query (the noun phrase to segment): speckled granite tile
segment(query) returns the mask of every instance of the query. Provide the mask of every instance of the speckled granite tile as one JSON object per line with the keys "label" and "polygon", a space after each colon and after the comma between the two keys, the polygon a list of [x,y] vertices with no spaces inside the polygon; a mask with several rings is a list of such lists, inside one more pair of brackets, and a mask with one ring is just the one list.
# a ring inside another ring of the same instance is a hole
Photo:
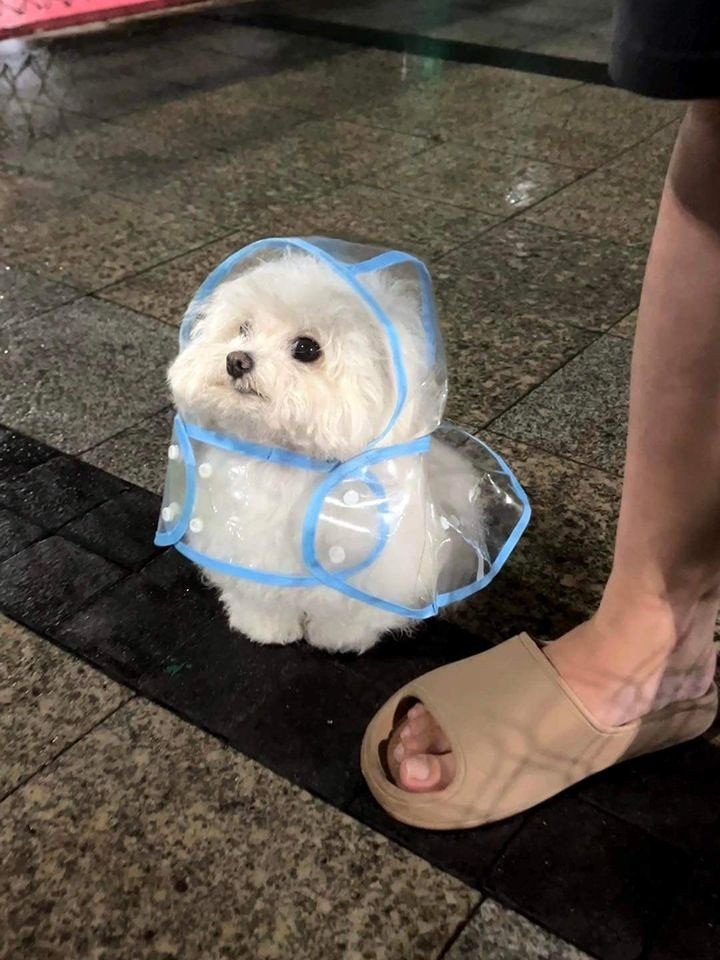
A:
{"label": "speckled granite tile", "polygon": [[579,60],[607,63],[610,55],[610,38],[605,30],[587,28],[563,31],[553,30],[549,36],[542,38],[536,38],[522,48],[526,51]]}
{"label": "speckled granite tile", "polygon": [[627,180],[637,181],[646,191],[649,185],[660,195],[667,172],[673,148],[677,138],[679,122],[674,120],[649,137],[623,153],[604,168],[608,173],[620,176]]}
{"label": "speckled granite tile", "polygon": [[47,138],[27,144],[11,152],[6,150],[6,161],[16,167],[23,173],[36,177],[61,177],[65,181],[75,182],[92,190],[111,189],[119,179],[137,171],[161,171],[166,175],[172,171],[179,156],[196,155],[208,151],[203,141],[197,138],[193,141],[172,141],[159,125],[152,129],[139,130],[132,126],[105,122],[92,122],[86,119],[85,123],[51,138]]}
{"label": "speckled granite tile", "polygon": [[345,54],[356,49],[345,44],[324,39],[229,23],[226,19],[216,21],[200,17],[187,19],[187,30],[198,45],[255,61],[270,69],[287,67],[288,64],[310,66],[315,61]]}
{"label": "speckled granite tile", "polygon": [[[28,101],[11,97],[4,100],[0,86],[0,159],[10,165],[22,165],[23,157],[52,142],[54,138],[72,133],[77,130],[99,122],[97,118],[90,118],[68,110],[57,104]],[[0,77],[4,76],[2,56],[0,53]]]}
{"label": "speckled granite tile", "polygon": [[36,274],[4,264],[0,264],[0,322],[4,323],[13,320],[28,320],[37,315],[79,297],[78,291],[66,284],[50,281]]}
{"label": "speckled granite tile", "polygon": [[623,91],[483,67],[474,67],[476,80],[442,86],[432,97],[411,85],[400,91],[370,98],[355,116],[363,122],[409,132],[430,133],[485,149],[490,148],[540,160],[569,165],[586,170],[613,159],[619,152],[637,143],[680,115],[683,107],[675,103],[645,100]]}
{"label": "speckled granite tile", "polygon": [[148,204],[133,204],[105,193],[83,194],[71,185],[59,185],[56,181],[20,176],[8,173],[0,179],[0,217],[3,227],[0,243],[0,257],[17,266],[34,268],[47,277],[65,281],[85,290],[92,290],[172,256],[207,242],[219,234],[218,229],[175,214],[157,212]]}
{"label": "speckled granite tile", "polygon": [[[283,148],[269,154],[269,166],[260,160],[257,152],[251,149],[223,155],[211,164],[199,159],[182,161],[169,179],[143,175],[130,175],[115,185],[114,193],[137,206],[143,205],[161,220],[170,219],[175,221],[200,220],[214,225],[206,241],[236,230],[238,221],[253,208],[262,210],[269,203],[285,203],[300,200],[312,200],[336,186],[335,174],[327,176],[292,165],[292,158]],[[201,236],[196,242],[186,244],[185,251],[201,246]],[[155,257],[155,262],[168,257]]]}
{"label": "speckled granite tile", "polygon": [[437,298],[446,350],[449,378],[448,416],[473,428],[479,428],[514,404],[595,339],[594,334],[534,313],[530,307],[526,314],[518,304],[503,304],[504,309],[494,310],[491,291],[489,305],[485,299],[485,291],[493,288],[453,272],[463,279],[442,281],[436,287]]}
{"label": "speckled granite tile", "polygon": [[514,911],[505,908],[492,899],[486,899],[445,956],[448,960],[592,960],[589,956],[544,930]]}
{"label": "speckled granite tile", "polygon": [[655,223],[660,195],[657,185],[627,178],[601,169],[560,191],[554,196],[540,202],[524,215],[526,220],[592,237],[600,237],[622,243],[649,245]]}
{"label": "speckled granite tile", "polygon": [[140,419],[163,408],[167,401],[165,370],[176,349],[175,332],[154,320],[92,297],[86,297],[25,322],[14,320],[3,324],[0,330],[0,353],[3,353],[3,390],[0,396],[0,420],[66,451],[75,452],[89,448]]}
{"label": "speckled granite tile", "polygon": [[311,115],[298,109],[275,110],[267,101],[247,96],[230,96],[223,87],[217,90],[189,92],[184,96],[158,104],[151,104],[140,110],[124,115],[121,119],[121,124],[139,134],[154,137],[160,136],[167,142],[169,151],[191,156],[210,149],[235,150],[246,148],[250,143],[272,142],[280,133],[306,120]]}
{"label": "speckled granite tile", "polygon": [[395,167],[417,154],[421,154],[433,144],[429,138],[376,128],[343,120],[310,120],[296,127],[258,153],[263,162],[268,164],[278,152],[283,158],[284,165],[313,171],[327,177],[346,182],[362,178],[379,170]]}
{"label": "speckled granite tile", "polygon": [[628,314],[608,331],[611,335],[621,337],[627,339],[634,339],[637,322],[638,311],[634,310]]}
{"label": "speckled granite tile", "polygon": [[[187,306],[200,285],[212,270],[226,258],[246,244],[262,237],[280,235],[268,225],[267,229],[259,229],[257,233],[235,233],[153,267],[103,289],[98,295],[103,299],[119,304],[172,325],[179,326]],[[258,227],[266,224],[264,213],[257,212]],[[292,235],[295,231],[289,229],[285,234]]]}
{"label": "speckled granite tile", "polygon": [[617,514],[622,482],[604,472],[571,462],[484,430],[481,436],[506,459],[527,491],[533,510],[530,526],[496,581],[463,604],[449,608],[447,616],[451,621],[487,642],[497,643],[524,630],[543,642],[554,639],[593,613],[600,598],[611,564]]}
{"label": "speckled granite tile", "polygon": [[531,25],[553,23],[559,28],[565,25],[572,26],[584,23],[591,19],[609,16],[611,9],[608,4],[608,0],[512,0],[502,4],[502,13],[511,22]]}
{"label": "speckled granite tile", "polygon": [[583,237],[515,219],[507,224],[499,224],[475,240],[459,247],[441,259],[433,268],[434,278],[451,290],[454,283],[464,283],[466,277],[474,279],[477,293],[474,301],[459,311],[459,320],[480,314],[503,318],[523,315],[599,331],[607,330],[638,303],[647,250],[642,246],[626,246],[598,239]]}
{"label": "speckled granite tile", "polygon": [[343,957],[347,960],[432,960],[480,898],[475,892],[159,708],[137,700],[121,709],[5,802],[0,829],[5,946],[2,956],[48,960],[109,955],[115,960],[155,960],[177,956],[183,960],[281,958]]}
{"label": "speckled granite tile", "polygon": [[411,251],[426,260],[482,233],[496,222],[495,218],[448,204],[427,202],[423,199],[397,194],[389,205],[387,192],[370,186],[352,185],[306,202],[280,204],[272,203],[247,213],[236,221],[237,232],[189,254],[181,256],[103,290],[100,296],[175,325],[179,324],[190,299],[209,272],[227,256],[253,240],[265,236],[337,236],[347,240],[364,242]]}
{"label": "speckled granite tile", "polygon": [[[416,97],[437,98],[447,89],[460,89],[477,80],[477,73],[467,66],[413,55],[373,49],[351,49],[339,57],[319,60],[311,64],[280,69],[265,75],[249,76],[238,82],[227,84],[224,88],[228,98],[249,98],[272,104],[273,108],[306,110],[325,117],[339,115],[351,121],[362,111],[362,103],[386,99],[412,88]],[[389,124],[389,128],[406,131],[404,126]],[[534,78],[540,83],[546,78]]]}
{"label": "speckled granite tile", "polygon": [[493,428],[502,433],[550,451],[614,473],[621,473],[624,463],[631,352],[631,342],[615,337],[604,337],[591,346],[493,423]]}
{"label": "speckled granite tile", "polygon": [[[429,4],[412,0],[398,0],[392,3],[386,3],[381,0],[359,2],[322,4],[320,10],[315,4],[315,16],[321,16],[323,20],[390,31],[409,32],[425,35],[435,26],[452,20],[457,4]],[[307,5],[307,14],[312,15],[314,5]]]}
{"label": "speckled granite tile", "polygon": [[[129,44],[126,36],[116,39],[115,46],[100,41],[68,39],[49,45],[36,45],[28,49],[24,68],[16,68],[11,82],[13,94],[17,97],[19,84],[22,98],[60,104],[65,109],[101,117],[112,117],[164,98],[182,95],[188,85],[232,82],[245,74],[242,60],[200,47],[187,40],[174,41],[171,37],[156,38],[153,44],[140,42],[136,36]],[[146,69],[151,60],[152,72]]]}
{"label": "speckled granite tile", "polygon": [[[482,143],[483,130],[491,136],[494,117],[530,110],[544,97],[579,85],[576,81],[528,74],[492,67],[467,64],[419,84],[411,75],[404,83],[388,83],[385,88],[368,96],[363,104],[355,103],[351,114],[356,121],[405,132],[473,140]],[[402,62],[396,62],[395,71],[402,73]],[[428,74],[442,68],[428,65]]]}
{"label": "speckled granite tile", "polygon": [[387,191],[363,184],[353,184],[332,192],[310,203],[279,207],[271,204],[252,218],[248,217],[245,231],[248,236],[256,236],[262,225],[267,223],[283,231],[282,235],[297,233],[304,235],[327,235],[409,251],[425,259],[430,259],[482,233],[498,220],[494,217],[442,202],[432,202],[425,198],[393,194],[390,203]]}
{"label": "speckled granite tile", "polygon": [[164,410],[134,425],[83,453],[83,460],[150,491],[162,493],[167,465],[167,446],[171,431],[174,411],[169,407]]}
{"label": "speckled granite tile", "polygon": [[514,23],[500,13],[491,12],[483,13],[466,10],[466,17],[460,7],[455,16],[451,16],[449,21],[428,30],[427,35],[437,38],[455,40],[484,45],[490,45],[515,49],[523,49],[533,43],[540,43],[557,32],[555,27],[547,25],[533,25]]}
{"label": "speckled granite tile", "polygon": [[0,614],[0,644],[2,651],[0,664],[0,796],[16,787],[129,698],[132,693],[80,661]]}
{"label": "speckled granite tile", "polygon": [[454,143],[447,143],[433,148],[366,179],[371,183],[420,197],[454,203],[498,216],[507,216],[536,202],[574,180],[578,174],[572,169],[525,159],[497,151],[487,150],[480,153],[467,146]]}
{"label": "speckled granite tile", "polygon": [[377,169],[398,163],[428,147],[426,139],[341,121],[310,120],[267,143],[245,145],[211,164],[197,160],[180,166],[170,178],[142,174],[125,178],[114,187],[116,193],[139,203],[145,201],[150,191],[152,208],[169,212],[182,210],[234,230],[249,208],[260,206],[263,210],[268,203],[308,199],[372,173]]}
{"label": "speckled granite tile", "polygon": [[474,124],[464,133],[458,130],[458,138],[501,149],[503,140],[511,145],[505,148],[512,152],[552,162],[568,164],[588,169],[610,160],[620,152],[646,138],[682,113],[682,104],[646,99],[614,88],[585,84],[534,101],[523,109],[493,110],[484,140],[479,125]]}

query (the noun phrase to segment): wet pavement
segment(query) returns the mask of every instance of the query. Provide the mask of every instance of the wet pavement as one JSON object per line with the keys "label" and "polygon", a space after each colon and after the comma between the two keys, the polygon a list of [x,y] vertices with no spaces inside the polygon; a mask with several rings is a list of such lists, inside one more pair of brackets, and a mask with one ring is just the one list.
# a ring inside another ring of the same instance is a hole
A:
{"label": "wet pavement", "polygon": [[[719,759],[717,734],[596,778],[525,816],[485,829],[441,835],[392,824],[367,795],[358,770],[359,739],[371,714],[398,685],[427,668],[468,655],[523,629],[546,640],[591,612],[608,572],[622,468],[631,341],[644,263],[663,173],[683,106],[637,99],[601,81],[610,31],[606,0],[435,3],[246,4],[43,43],[0,43],[0,571],[0,957],[15,960],[280,958],[346,960],[711,960],[720,951]],[[321,233],[407,249],[426,259],[435,280],[450,368],[449,414],[491,441],[511,462],[534,502],[534,524],[493,588],[411,640],[389,641],[359,659],[329,657],[304,647],[260,648],[230,633],[214,598],[180,556],[152,548],[171,417],[164,376],[185,304],[211,267],[233,250],[260,236]],[[432,55],[402,52],[401,36],[432,40]]]}

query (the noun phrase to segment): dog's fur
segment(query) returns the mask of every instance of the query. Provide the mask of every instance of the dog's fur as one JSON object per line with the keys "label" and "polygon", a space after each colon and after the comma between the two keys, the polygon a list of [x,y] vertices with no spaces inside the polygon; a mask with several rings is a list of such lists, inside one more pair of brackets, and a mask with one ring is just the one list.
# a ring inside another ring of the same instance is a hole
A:
{"label": "dog's fur", "polygon": [[[230,436],[293,450],[320,460],[346,460],[362,452],[385,428],[397,402],[391,360],[384,334],[373,314],[341,277],[314,256],[291,253],[259,264],[221,285],[203,308],[190,341],[171,366],[168,377],[177,408],[186,420]],[[243,458],[241,471],[229,468],[231,454],[209,447],[207,457],[213,469],[209,482],[212,505],[205,503],[203,531],[189,534],[191,545],[201,552],[274,573],[307,574],[299,564],[302,518],[319,476],[314,472]],[[411,606],[423,606],[434,597],[441,565],[447,566],[450,551],[465,552],[463,563],[474,562],[462,537],[449,538],[436,519],[446,494],[456,513],[458,499],[447,484],[466,494],[475,485],[470,466],[451,449],[434,441],[430,454],[398,458],[374,468],[406,500],[387,545],[375,562],[351,581],[365,592]],[[382,610],[320,585],[306,588],[265,586],[242,578],[205,571],[220,591],[231,625],[257,642],[283,644],[305,637],[312,645],[332,651],[366,651],[386,631],[409,628],[414,621]],[[379,271],[364,278],[369,291],[391,318],[399,334],[409,381],[408,400],[395,427],[384,443],[401,443],[434,429],[426,410],[444,406],[444,384],[419,382],[428,376],[421,361],[427,346],[417,326],[419,301],[413,286]],[[298,337],[311,337],[322,346],[322,357],[314,363],[302,363],[292,357],[292,346]],[[253,356],[253,370],[236,381],[226,371],[226,355],[239,349]],[[477,527],[477,505],[467,503],[466,525]],[[319,531],[319,540],[332,544],[333,525]],[[430,404],[421,402],[424,389],[439,391]]]}

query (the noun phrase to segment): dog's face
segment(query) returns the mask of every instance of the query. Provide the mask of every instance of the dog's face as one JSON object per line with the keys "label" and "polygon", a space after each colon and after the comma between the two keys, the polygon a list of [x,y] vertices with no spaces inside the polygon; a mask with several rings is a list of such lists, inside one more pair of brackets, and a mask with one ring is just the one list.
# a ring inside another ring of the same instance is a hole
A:
{"label": "dog's face", "polygon": [[345,459],[363,450],[385,427],[395,404],[395,389],[386,342],[379,325],[361,299],[328,267],[311,256],[294,254],[261,264],[219,287],[208,303],[188,345],[171,365],[169,379],[176,406],[191,422],[235,436],[294,449],[323,459]]}

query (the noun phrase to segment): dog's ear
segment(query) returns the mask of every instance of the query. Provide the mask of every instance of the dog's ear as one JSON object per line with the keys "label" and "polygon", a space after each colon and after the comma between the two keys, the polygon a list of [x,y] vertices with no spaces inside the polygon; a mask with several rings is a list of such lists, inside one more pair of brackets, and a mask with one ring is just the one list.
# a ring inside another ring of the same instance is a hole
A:
{"label": "dog's ear", "polygon": [[407,397],[396,426],[390,436],[398,442],[433,431],[441,422],[447,394],[447,378],[441,337],[437,324],[436,309],[427,271],[414,261],[404,261],[370,273],[360,278],[388,318],[398,342],[407,384]]}

